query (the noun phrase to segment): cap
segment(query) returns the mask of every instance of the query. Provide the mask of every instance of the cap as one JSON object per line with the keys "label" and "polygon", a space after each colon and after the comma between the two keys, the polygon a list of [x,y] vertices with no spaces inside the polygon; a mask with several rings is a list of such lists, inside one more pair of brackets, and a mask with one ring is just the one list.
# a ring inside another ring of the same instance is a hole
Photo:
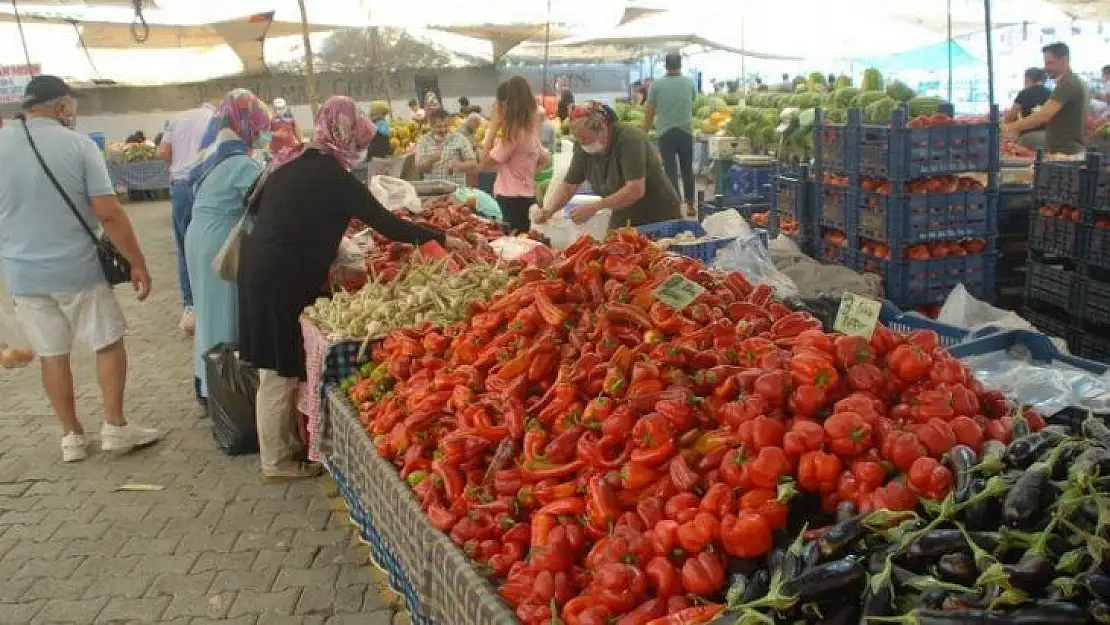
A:
{"label": "cap", "polygon": [[27,109],[60,97],[78,95],[73,89],[60,78],[50,75],[39,75],[32,78],[27,85],[22,103],[22,108]]}
{"label": "cap", "polygon": [[274,98],[273,104],[274,108],[281,109],[286,106],[286,101],[282,98]]}

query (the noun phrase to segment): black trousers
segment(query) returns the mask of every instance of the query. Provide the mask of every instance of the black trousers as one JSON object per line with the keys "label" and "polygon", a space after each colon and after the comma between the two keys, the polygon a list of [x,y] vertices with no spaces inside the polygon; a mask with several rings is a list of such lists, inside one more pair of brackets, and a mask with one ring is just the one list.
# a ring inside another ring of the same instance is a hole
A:
{"label": "black trousers", "polygon": [[[681,190],[682,196],[687,203],[695,202],[695,181],[693,167],[693,135],[676,127],[668,130],[658,137],[658,145],[663,166],[668,179],[677,193]],[[682,186],[679,186],[679,174],[681,172]]]}
{"label": "black trousers", "polygon": [[529,210],[532,204],[535,203],[535,197],[511,197],[499,195],[495,197],[501,207],[503,221],[507,223],[511,231],[515,233],[519,232],[524,233],[528,232],[531,226],[529,215]]}

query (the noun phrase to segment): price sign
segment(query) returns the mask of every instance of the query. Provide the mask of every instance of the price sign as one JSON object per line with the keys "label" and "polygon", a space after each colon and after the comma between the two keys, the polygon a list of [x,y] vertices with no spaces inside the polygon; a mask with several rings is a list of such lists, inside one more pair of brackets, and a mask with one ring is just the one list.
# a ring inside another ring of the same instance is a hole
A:
{"label": "price sign", "polygon": [[685,308],[705,291],[703,287],[679,274],[674,274],[653,291],[653,297],[679,311]]}
{"label": "price sign", "polygon": [[875,326],[878,321],[882,305],[881,302],[855,294],[844,292],[834,324],[834,330],[838,331],[850,336],[855,336],[870,339]]}

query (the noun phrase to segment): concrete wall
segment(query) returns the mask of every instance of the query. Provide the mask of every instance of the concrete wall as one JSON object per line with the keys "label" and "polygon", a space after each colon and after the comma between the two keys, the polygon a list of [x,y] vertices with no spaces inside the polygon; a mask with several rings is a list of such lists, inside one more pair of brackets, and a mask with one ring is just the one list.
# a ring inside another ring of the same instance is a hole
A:
{"label": "concrete wall", "polygon": [[[278,74],[266,76],[221,78],[201,83],[155,86],[103,86],[86,89],[79,111],[78,130],[82,132],[102,132],[111,140],[120,140],[141,128],[150,138],[162,130],[167,120],[207,99],[218,98],[231,89],[240,87],[250,89],[268,102],[280,96],[290,103],[300,126],[307,129],[312,122],[304,76]],[[336,94],[348,95],[362,103],[382,99],[389,93],[393,110],[402,116],[408,115],[407,100],[417,95],[417,81],[433,76],[437,78],[441,95],[448,111],[457,110],[457,97],[467,96],[473,104],[489,112],[498,83],[514,74],[526,75],[538,91],[543,71],[538,68],[499,69],[492,67],[454,68],[434,72],[398,71],[386,76],[367,73],[326,73],[318,76],[318,93],[321,98]],[[549,83],[556,75],[566,75],[577,98],[611,100],[626,96],[629,88],[628,72],[620,67],[588,67],[551,69],[548,76]],[[8,119],[18,110],[14,107],[0,108],[0,115]]]}

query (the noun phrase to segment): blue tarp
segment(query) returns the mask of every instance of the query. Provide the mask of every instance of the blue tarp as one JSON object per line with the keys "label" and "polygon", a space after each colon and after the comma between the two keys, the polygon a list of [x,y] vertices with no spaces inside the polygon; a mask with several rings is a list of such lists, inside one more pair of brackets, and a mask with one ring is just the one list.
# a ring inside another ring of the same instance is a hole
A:
{"label": "blue tarp", "polygon": [[891,72],[911,70],[944,70],[948,69],[950,47],[952,68],[958,68],[976,65],[979,61],[962,46],[952,39],[946,42],[941,42],[920,48],[875,59],[861,60],[861,62],[887,72]]}

